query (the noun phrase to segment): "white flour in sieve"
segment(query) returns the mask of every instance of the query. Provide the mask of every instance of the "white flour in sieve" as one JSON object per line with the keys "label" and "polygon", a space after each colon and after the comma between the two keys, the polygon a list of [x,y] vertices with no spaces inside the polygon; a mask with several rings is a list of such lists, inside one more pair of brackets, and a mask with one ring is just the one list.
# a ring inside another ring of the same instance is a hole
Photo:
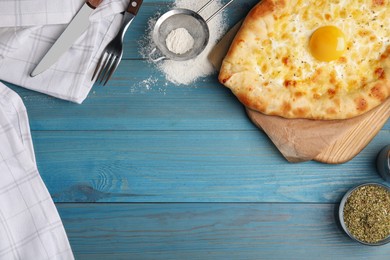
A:
{"label": "white flour in sieve", "polygon": [[[221,13],[208,22],[210,34],[209,43],[201,54],[192,60],[186,61],[180,61],[164,60],[152,65],[155,66],[165,75],[166,80],[175,84],[176,85],[188,85],[199,79],[212,74],[215,73],[215,69],[208,59],[208,55],[217,42],[222,36],[225,31],[227,26],[224,21],[223,14]],[[140,44],[141,48],[139,53],[145,58],[149,58],[149,54],[154,47],[152,36],[152,32],[155,24],[160,15],[157,17],[151,18],[148,23],[149,27],[145,38]],[[197,12],[208,0],[176,0],[173,7],[189,9]],[[200,15],[206,19],[210,16],[223,5],[222,0],[216,0],[209,5]]]}
{"label": "white flour in sieve", "polygon": [[190,33],[184,28],[178,28],[176,29],[171,31],[168,35],[166,39],[166,45],[169,51],[170,51],[175,54],[179,54],[180,55],[185,53],[192,49],[194,44],[194,40]]}

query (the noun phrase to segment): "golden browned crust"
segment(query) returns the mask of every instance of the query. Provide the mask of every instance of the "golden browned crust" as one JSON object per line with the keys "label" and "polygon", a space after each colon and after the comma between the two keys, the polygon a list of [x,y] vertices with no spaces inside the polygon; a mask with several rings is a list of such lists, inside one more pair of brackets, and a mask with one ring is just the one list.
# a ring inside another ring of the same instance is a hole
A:
{"label": "golden browned crust", "polygon": [[[379,56],[377,66],[372,68],[369,80],[365,74],[359,78],[348,81],[350,88],[344,89],[336,79],[335,71],[329,72],[320,68],[314,71],[308,80],[310,80],[309,88],[303,89],[299,80],[284,77],[280,83],[273,82],[274,78],[266,77],[270,66],[263,62],[267,57],[261,56],[261,47],[267,45],[275,33],[284,33],[279,31],[272,31],[278,15],[294,8],[299,0],[291,1],[285,0],[264,0],[253,8],[247,16],[240,30],[237,34],[223,62],[219,76],[219,81],[231,90],[246,107],[270,115],[275,115],[287,118],[303,118],[329,120],[350,118],[364,113],[384,102],[390,95],[390,46]],[[293,57],[279,57],[284,69],[294,70],[291,62]],[[372,0],[371,4],[377,8],[385,8],[390,11],[389,3],[385,0]],[[343,56],[337,62],[341,67],[349,58]],[[258,59],[262,59],[263,66],[259,65]],[[327,13],[325,19],[330,19],[331,15]],[[323,79],[327,79],[326,85]],[[320,91],[321,87],[326,89]]]}

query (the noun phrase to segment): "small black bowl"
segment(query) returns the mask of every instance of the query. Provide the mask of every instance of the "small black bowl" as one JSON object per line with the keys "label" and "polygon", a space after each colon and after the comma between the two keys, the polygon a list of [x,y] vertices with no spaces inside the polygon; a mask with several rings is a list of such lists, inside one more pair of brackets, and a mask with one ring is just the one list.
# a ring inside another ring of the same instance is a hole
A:
{"label": "small black bowl", "polygon": [[379,152],[376,163],[378,172],[385,181],[390,182],[390,145],[387,145]]}

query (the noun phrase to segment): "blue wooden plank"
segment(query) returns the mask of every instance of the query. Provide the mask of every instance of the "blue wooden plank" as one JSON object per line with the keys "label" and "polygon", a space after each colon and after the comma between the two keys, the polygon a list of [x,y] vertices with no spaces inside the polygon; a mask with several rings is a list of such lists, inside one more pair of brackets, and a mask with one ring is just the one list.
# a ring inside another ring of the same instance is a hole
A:
{"label": "blue wooden plank", "polygon": [[[175,87],[164,79],[164,75],[157,71],[154,66],[142,61],[131,60],[122,62],[118,71],[110,83],[110,88],[95,87],[84,104],[80,106],[59,100],[37,93],[24,90],[8,84],[22,96],[28,109],[33,130],[205,130],[209,129],[224,130],[253,130],[254,126],[248,121],[242,107],[231,94],[228,90],[222,88],[216,79],[216,75],[206,79],[202,79],[188,87],[182,88]],[[139,26],[145,26],[148,19],[161,9],[170,8],[166,5],[174,1],[145,1],[142,11],[134,23],[134,35],[130,32],[124,42],[138,46],[140,40],[145,32],[145,28]],[[236,1],[229,10],[229,18],[241,19],[240,13],[246,12],[256,1]],[[137,51],[127,58],[140,58]],[[150,80],[155,83],[150,87]]]}
{"label": "blue wooden plank", "polygon": [[[218,83],[215,75],[202,79],[191,85],[178,87],[167,82],[162,74],[148,66],[145,61],[123,61],[108,87],[95,86],[85,102],[81,105],[74,104],[8,84],[13,89],[22,97],[29,113],[32,130],[254,130],[255,128],[246,115],[242,106],[228,89]],[[144,81],[150,78],[157,81],[156,85],[148,86]],[[390,130],[390,121],[383,129]]]}
{"label": "blue wooden plank", "polygon": [[338,227],[337,220],[333,214],[338,204],[249,204],[245,203],[235,204],[195,204],[163,204],[57,204],[75,254],[76,259],[138,259],[216,259],[311,259],[388,259],[390,254],[390,245],[378,247],[368,247],[354,242],[343,233]]}
{"label": "blue wooden plank", "polygon": [[256,131],[123,131],[113,132],[95,131],[78,132],[63,131],[47,132],[33,132],[38,165],[42,176],[56,202],[62,202],[240,202],[336,202],[348,188],[363,182],[374,181],[381,181],[374,164],[376,154],[390,139],[390,131],[382,131],[354,161],[341,165],[329,165],[313,162],[290,164],[283,158],[263,133]]}
{"label": "blue wooden plank", "polygon": [[[168,82],[153,66],[139,59],[139,41],[143,37],[147,21],[157,11],[165,10],[172,1],[145,1],[144,6],[125,39],[125,59],[107,88],[95,86],[85,103],[81,106],[62,101],[13,86],[22,97],[29,112],[40,173],[56,202],[121,202],[104,204],[57,204],[78,259],[278,259],[286,258],[307,259],[319,258],[328,259],[387,259],[390,252],[388,246],[374,248],[362,246],[351,241],[338,229],[333,214],[337,202],[348,188],[365,181],[380,181],[374,166],[375,155],[390,139],[390,121],[369,146],[352,162],[335,166],[311,162],[299,164],[289,164],[283,159],[267,137],[255,129],[246,117],[242,107],[231,93],[217,82],[216,75],[198,81],[187,87],[177,87]],[[257,0],[236,1],[228,11],[228,24],[233,25]],[[160,202],[213,202],[208,203],[181,203],[165,204]],[[234,204],[214,202],[240,202]],[[256,205],[244,202],[261,202]],[[122,202],[138,202],[130,205]],[[305,202],[296,204],[289,202]]]}
{"label": "blue wooden plank", "polygon": [[[255,130],[254,126],[250,123],[245,114],[242,107],[231,93],[217,82],[216,74],[205,79],[201,79],[187,87],[177,87],[166,81],[163,75],[151,65],[144,61],[134,60],[124,60],[107,88],[95,86],[85,103],[81,106],[62,101],[37,93],[26,90],[7,84],[17,91],[23,98],[27,106],[31,121],[31,129],[36,130]],[[158,9],[166,7],[166,1],[153,1],[145,4],[144,18],[140,18],[139,24]],[[257,1],[236,1],[239,6],[233,6],[228,12],[236,14],[235,10],[242,10],[247,9]],[[144,33],[144,29],[134,28],[139,33],[138,38]],[[383,129],[390,130],[390,122]]]}
{"label": "blue wooden plank", "polygon": [[[255,129],[246,116],[242,106],[230,92],[227,88],[218,83],[215,75],[186,87],[179,87],[168,84],[162,75],[149,67],[145,61],[124,61],[113,78],[108,87],[95,86],[86,101],[81,105],[73,104],[7,84],[20,94],[26,105],[31,121],[31,129],[36,130],[210,130],[251,130]],[[141,82],[152,76],[161,82],[150,88]]]}

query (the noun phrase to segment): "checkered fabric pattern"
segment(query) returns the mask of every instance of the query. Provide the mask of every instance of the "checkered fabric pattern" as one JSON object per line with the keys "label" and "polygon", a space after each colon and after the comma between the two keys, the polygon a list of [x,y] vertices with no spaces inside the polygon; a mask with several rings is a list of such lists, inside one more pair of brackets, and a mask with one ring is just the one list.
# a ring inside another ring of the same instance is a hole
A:
{"label": "checkered fabric pattern", "polygon": [[37,170],[28,120],[27,113],[22,101],[17,94],[0,83],[0,209],[0,259],[32,259],[36,260],[45,259],[73,259],[73,255],[63,226],[54,204]]}
{"label": "checkered fabric pattern", "polygon": [[60,35],[83,4],[84,0],[0,0],[0,79],[23,87],[59,98],[77,103],[82,103],[92,88],[91,78],[96,65],[105,47],[118,31],[122,17],[121,13],[126,7],[129,2],[128,0],[104,0],[90,17],[91,24],[87,30],[59,60],[50,69],[35,77],[30,76],[31,72]]}

